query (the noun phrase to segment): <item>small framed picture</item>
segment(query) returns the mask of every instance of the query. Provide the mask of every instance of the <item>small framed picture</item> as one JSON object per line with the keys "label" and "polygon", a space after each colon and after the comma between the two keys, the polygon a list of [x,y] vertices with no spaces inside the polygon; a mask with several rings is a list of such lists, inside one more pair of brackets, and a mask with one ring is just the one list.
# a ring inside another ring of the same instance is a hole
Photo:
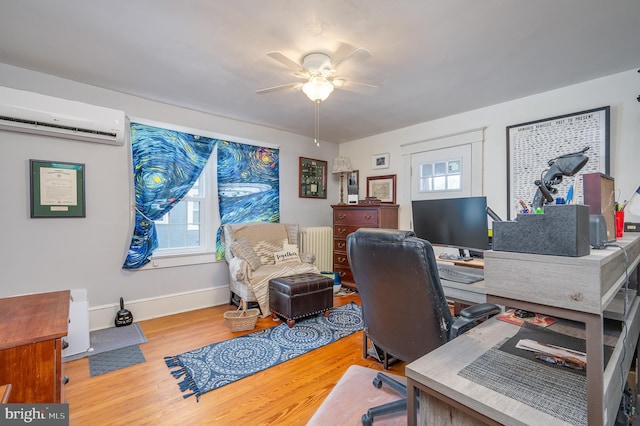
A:
{"label": "small framed picture", "polygon": [[371,176],[367,177],[367,198],[375,197],[381,201],[381,203],[392,204],[396,204],[396,175],[387,175],[383,176]]}
{"label": "small framed picture", "polygon": [[372,156],[372,169],[382,169],[389,168],[389,153],[383,153],[381,154],[376,154]]}

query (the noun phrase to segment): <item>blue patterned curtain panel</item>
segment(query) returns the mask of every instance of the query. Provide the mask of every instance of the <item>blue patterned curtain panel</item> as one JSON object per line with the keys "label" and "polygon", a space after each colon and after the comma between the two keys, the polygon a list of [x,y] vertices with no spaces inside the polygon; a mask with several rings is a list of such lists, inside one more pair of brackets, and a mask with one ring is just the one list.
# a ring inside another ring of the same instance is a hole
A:
{"label": "blue patterned curtain panel", "polygon": [[[219,210],[221,218],[221,225],[251,222],[279,222],[280,218],[279,205],[279,150],[277,149],[224,141],[219,141],[217,149],[217,165]],[[224,248],[221,243],[221,229],[218,229],[216,244],[217,260],[224,260]]]}
{"label": "blue patterned curtain panel", "polygon": [[218,140],[201,136],[135,123],[131,123],[131,135],[135,196],[135,227],[127,257],[123,265],[123,269],[136,269],[149,262],[149,258],[158,245],[154,220],[159,219],[183,198],[198,178]]}

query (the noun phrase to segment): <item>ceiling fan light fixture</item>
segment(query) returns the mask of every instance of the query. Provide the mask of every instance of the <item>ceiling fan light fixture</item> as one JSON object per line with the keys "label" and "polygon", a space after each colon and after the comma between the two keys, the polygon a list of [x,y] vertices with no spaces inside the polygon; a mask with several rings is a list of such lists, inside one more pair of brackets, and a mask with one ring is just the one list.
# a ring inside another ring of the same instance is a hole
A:
{"label": "ceiling fan light fixture", "polygon": [[309,99],[314,102],[326,100],[331,93],[334,89],[334,85],[325,78],[321,76],[314,76],[309,79],[309,81],[302,86],[302,90]]}
{"label": "ceiling fan light fixture", "polygon": [[333,79],[332,82],[333,86],[338,89],[344,86],[345,82],[343,79]]}

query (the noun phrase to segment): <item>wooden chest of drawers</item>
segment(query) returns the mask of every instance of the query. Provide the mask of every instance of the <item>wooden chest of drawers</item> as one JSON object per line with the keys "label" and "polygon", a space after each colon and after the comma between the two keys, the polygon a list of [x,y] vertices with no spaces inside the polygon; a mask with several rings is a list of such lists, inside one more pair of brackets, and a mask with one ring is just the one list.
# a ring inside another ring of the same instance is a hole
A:
{"label": "wooden chest of drawers", "polygon": [[346,239],[347,235],[362,227],[394,229],[398,229],[398,205],[386,204],[375,205],[361,204],[356,205],[332,205],[333,211],[333,234],[334,238],[333,245],[333,270],[339,273],[344,286],[352,288],[356,287],[348,261],[346,249]]}

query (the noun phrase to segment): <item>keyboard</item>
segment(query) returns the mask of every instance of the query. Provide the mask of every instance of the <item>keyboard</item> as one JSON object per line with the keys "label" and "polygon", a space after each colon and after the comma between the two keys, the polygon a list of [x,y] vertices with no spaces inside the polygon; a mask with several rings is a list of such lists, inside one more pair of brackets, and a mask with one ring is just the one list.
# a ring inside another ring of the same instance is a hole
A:
{"label": "keyboard", "polygon": [[[438,265],[438,270],[440,278],[446,280],[466,284],[471,284],[485,279],[483,273],[462,271],[460,268],[452,267],[453,266]],[[464,268],[467,269],[472,269],[470,268]]]}

